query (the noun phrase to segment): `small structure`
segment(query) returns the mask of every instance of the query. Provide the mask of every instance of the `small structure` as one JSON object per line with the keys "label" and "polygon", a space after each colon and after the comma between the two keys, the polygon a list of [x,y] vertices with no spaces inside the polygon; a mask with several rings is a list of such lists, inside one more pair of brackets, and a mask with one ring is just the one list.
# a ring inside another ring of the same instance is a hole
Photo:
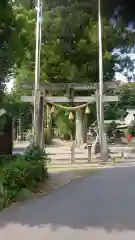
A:
{"label": "small structure", "polygon": [[0,109],[0,155],[8,155],[12,154],[12,148],[13,144],[12,139],[12,117],[8,115],[6,111],[4,109]]}
{"label": "small structure", "polygon": [[104,120],[104,124],[107,125],[112,124],[110,123],[115,122],[117,124],[124,124],[124,121],[118,120]]}
{"label": "small structure", "polygon": [[126,114],[126,116],[124,120],[126,125],[128,126],[132,124],[132,123],[135,119],[135,109],[127,109]]}
{"label": "small structure", "polygon": [[122,120],[104,120],[105,125],[108,125],[112,123],[112,122],[116,122],[114,123],[118,124],[117,128],[121,128],[120,129],[129,127],[132,123],[134,120],[135,122],[135,109],[127,109],[125,114],[125,118]]}

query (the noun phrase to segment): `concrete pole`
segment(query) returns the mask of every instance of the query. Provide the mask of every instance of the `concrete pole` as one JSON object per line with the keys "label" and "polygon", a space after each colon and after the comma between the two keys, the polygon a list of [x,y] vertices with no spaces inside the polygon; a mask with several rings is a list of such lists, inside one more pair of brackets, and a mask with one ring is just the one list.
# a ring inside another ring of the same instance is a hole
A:
{"label": "concrete pole", "polygon": [[42,14],[42,5],[41,0],[37,0],[36,10],[37,12],[36,30],[36,43],[35,60],[35,80],[34,97],[34,124],[33,128],[34,132],[34,144],[36,145],[40,145],[40,133],[39,126],[40,118],[39,116],[40,112],[39,108],[40,102],[40,60],[41,42],[41,26],[42,18],[41,20]]}
{"label": "concrete pole", "polygon": [[105,161],[106,159],[107,161],[107,145],[105,141],[104,123],[104,107],[103,96],[104,92],[103,77],[103,61],[102,44],[102,28],[101,11],[101,0],[98,0],[98,29],[99,47],[99,116],[100,114],[99,121],[100,119],[99,126],[100,143],[101,155],[101,160]]}
{"label": "concrete pole", "polygon": [[96,92],[96,108],[97,122],[97,129],[98,131],[97,132],[99,133],[100,124],[100,120],[99,109],[99,89],[97,89]]}
{"label": "concrete pole", "polygon": [[40,100],[40,104],[39,119],[39,124],[40,138],[40,148],[44,150],[44,142],[45,144],[44,139],[44,96],[41,96]]}

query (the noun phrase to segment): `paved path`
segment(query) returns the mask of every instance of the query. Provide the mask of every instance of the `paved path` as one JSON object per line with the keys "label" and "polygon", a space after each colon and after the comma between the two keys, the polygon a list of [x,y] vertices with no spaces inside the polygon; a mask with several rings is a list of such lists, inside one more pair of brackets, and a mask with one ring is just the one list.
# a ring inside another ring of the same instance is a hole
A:
{"label": "paved path", "polygon": [[130,168],[121,168],[105,169],[87,176],[83,180],[79,180],[46,196],[39,199],[30,201],[23,203],[21,207],[14,207],[0,214],[0,239],[5,240],[22,240],[26,239],[33,240],[72,240],[70,239],[85,240],[93,239],[96,240],[135,240],[135,167]]}

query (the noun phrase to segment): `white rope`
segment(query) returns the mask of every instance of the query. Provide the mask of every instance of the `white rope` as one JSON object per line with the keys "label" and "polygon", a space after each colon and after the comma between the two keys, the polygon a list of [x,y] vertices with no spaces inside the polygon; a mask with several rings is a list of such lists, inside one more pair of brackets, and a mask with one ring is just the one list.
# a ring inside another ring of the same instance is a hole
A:
{"label": "white rope", "polygon": [[67,110],[68,111],[75,111],[86,107],[90,104],[94,102],[94,100],[92,100],[88,102],[78,106],[73,107],[69,107],[58,104],[53,103],[50,101],[48,101],[48,103],[55,107]]}

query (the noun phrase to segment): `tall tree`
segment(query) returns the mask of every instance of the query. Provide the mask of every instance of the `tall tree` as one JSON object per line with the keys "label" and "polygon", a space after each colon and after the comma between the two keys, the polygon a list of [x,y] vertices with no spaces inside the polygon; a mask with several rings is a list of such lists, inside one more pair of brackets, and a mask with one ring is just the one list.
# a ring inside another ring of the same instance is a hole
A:
{"label": "tall tree", "polygon": [[[92,1],[89,5],[88,1],[79,3],[72,0],[67,2],[65,0],[63,4],[54,8],[50,12],[46,7],[43,17],[43,24],[42,31],[43,35],[41,57],[41,80],[58,81],[91,81],[95,82],[98,78],[98,55],[97,20],[97,7],[92,4],[96,1]],[[130,45],[130,49],[133,46],[134,36],[133,32],[129,37],[129,32],[126,32],[126,25],[122,24],[121,21],[117,22],[117,26],[115,26],[105,19],[103,19],[103,42],[104,64],[104,79],[108,80],[110,78],[114,75],[114,67],[116,63],[118,64],[121,60],[119,58],[120,54],[115,51],[115,54],[111,54],[114,49],[119,49],[124,52],[126,47]],[[23,26],[20,30],[20,35],[22,46],[18,49],[22,49],[19,68],[17,67],[19,74],[30,78],[34,78],[35,46],[35,14],[33,9],[29,11],[26,9],[21,7],[16,9],[16,16]],[[53,6],[53,1],[51,1],[51,6]],[[133,45],[131,47],[131,40]],[[125,63],[125,57],[124,59],[124,65]],[[119,71],[121,69],[115,69]],[[123,68],[122,64],[120,67]],[[47,6],[48,8],[49,2]]]}
{"label": "tall tree", "polygon": [[128,83],[130,84],[125,84],[120,86],[115,92],[115,94],[119,96],[119,102],[116,103],[112,105],[113,104],[108,104],[105,110],[105,115],[106,119],[111,120],[117,119],[118,120],[124,117],[125,114],[127,109],[134,109],[135,107],[135,83]]}
{"label": "tall tree", "polygon": [[12,5],[10,1],[11,0],[1,0],[0,3],[0,90],[1,92],[0,97],[2,97],[2,93],[5,86],[5,82],[8,81],[9,77],[10,76],[12,72],[12,68],[14,63],[14,53],[15,49],[14,47],[15,35],[16,26],[14,17],[12,9]]}
{"label": "tall tree", "polygon": [[[60,2],[58,6],[55,7],[51,1],[51,6],[47,5],[43,14],[42,35],[41,58],[41,81],[58,82],[96,82],[98,79],[98,37],[97,14],[97,5],[94,5],[95,1],[88,2],[90,1],[81,2],[72,0],[67,2],[65,0],[64,4]],[[20,49],[21,53],[19,58],[17,58],[16,65],[16,71],[19,81],[30,80],[34,79],[35,46],[35,12],[33,9],[29,10],[20,6],[15,9],[16,17],[21,28],[19,33],[21,45]],[[113,79],[116,63],[119,64],[119,59],[117,55],[112,53],[114,49],[124,49],[123,41],[126,28],[119,20],[116,27],[111,21],[111,23],[103,17],[103,50],[104,72],[104,80],[107,81]],[[79,122],[81,123],[81,114],[77,114],[80,118]],[[130,40],[126,44],[130,44]]]}

